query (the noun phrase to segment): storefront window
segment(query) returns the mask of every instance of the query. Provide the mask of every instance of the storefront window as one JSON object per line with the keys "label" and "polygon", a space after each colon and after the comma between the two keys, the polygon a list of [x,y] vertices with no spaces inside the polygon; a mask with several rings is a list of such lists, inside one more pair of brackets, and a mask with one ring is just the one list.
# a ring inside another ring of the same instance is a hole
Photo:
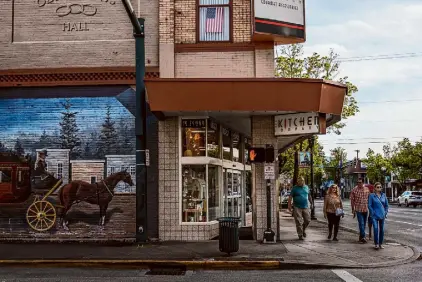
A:
{"label": "storefront window", "polygon": [[241,160],[240,151],[241,153],[241,148],[240,135],[237,133],[233,132],[232,135],[232,139],[233,157],[233,161],[236,162],[240,162]]}
{"label": "storefront window", "polygon": [[222,128],[223,142],[223,159],[228,160],[232,160],[231,155],[231,147],[232,143],[231,140],[231,132],[227,128],[221,127]]}
{"label": "storefront window", "polygon": [[206,123],[206,119],[182,119],[182,138],[183,156],[188,157],[205,156],[205,145]]}
{"label": "storefront window", "polygon": [[249,149],[251,148],[251,144],[250,139],[246,138],[244,138],[244,152],[245,164],[250,164],[248,156],[249,154]]}
{"label": "storefront window", "polygon": [[217,123],[211,120],[208,120],[207,142],[208,157],[218,158],[221,158],[220,151],[220,146],[219,137],[220,139],[219,131],[219,127]]}
{"label": "storefront window", "polygon": [[220,217],[220,190],[221,192],[220,185],[220,175],[219,168],[216,166],[209,166],[208,169],[208,212],[209,212],[208,216],[208,220],[210,221],[217,220],[218,217]]}
{"label": "storefront window", "polygon": [[206,165],[182,165],[182,183],[183,187],[182,194],[182,222],[206,222],[207,210],[207,204],[206,177]]}

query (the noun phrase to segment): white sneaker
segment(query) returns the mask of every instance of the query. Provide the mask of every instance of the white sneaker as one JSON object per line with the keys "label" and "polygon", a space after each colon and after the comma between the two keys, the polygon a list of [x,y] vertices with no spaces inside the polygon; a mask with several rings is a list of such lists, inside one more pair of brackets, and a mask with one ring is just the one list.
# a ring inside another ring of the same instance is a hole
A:
{"label": "white sneaker", "polygon": [[379,245],[380,250],[381,249],[384,249],[384,246],[383,245]]}
{"label": "white sneaker", "polygon": [[377,251],[379,249],[379,245],[375,245],[374,247]]}

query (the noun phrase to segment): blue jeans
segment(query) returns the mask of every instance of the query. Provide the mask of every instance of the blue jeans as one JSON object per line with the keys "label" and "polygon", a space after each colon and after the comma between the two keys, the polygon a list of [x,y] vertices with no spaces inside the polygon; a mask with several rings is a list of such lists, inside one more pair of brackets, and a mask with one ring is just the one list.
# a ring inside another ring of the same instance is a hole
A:
{"label": "blue jeans", "polygon": [[385,219],[373,219],[374,240],[375,245],[382,245],[383,243],[384,235],[384,231]]}
{"label": "blue jeans", "polygon": [[358,221],[359,228],[360,234],[359,239],[361,239],[365,238],[365,228],[367,223],[368,213],[366,212],[356,212],[357,217]]}

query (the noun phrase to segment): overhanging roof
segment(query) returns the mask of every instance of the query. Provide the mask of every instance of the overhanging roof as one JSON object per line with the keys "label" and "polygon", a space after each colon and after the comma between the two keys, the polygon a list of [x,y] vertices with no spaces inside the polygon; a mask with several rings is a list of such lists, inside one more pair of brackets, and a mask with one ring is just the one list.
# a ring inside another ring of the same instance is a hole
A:
{"label": "overhanging roof", "polygon": [[174,79],[146,79],[145,81],[149,103],[152,111],[165,113],[176,112],[196,112],[200,111],[217,112],[248,112],[252,114],[273,114],[279,112],[317,112],[341,116],[345,94],[347,93],[347,85],[316,79],[257,78],[176,78]]}

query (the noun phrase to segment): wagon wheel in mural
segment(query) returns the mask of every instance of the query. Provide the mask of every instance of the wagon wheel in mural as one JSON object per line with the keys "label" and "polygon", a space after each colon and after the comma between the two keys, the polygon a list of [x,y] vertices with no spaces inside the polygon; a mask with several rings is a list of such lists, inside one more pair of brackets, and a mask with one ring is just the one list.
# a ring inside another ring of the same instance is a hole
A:
{"label": "wagon wheel in mural", "polygon": [[36,201],[31,204],[27,210],[26,218],[29,225],[33,230],[41,232],[42,231],[47,231],[51,229],[54,225],[56,220],[56,209],[51,203],[47,201],[42,200],[40,201]]}

